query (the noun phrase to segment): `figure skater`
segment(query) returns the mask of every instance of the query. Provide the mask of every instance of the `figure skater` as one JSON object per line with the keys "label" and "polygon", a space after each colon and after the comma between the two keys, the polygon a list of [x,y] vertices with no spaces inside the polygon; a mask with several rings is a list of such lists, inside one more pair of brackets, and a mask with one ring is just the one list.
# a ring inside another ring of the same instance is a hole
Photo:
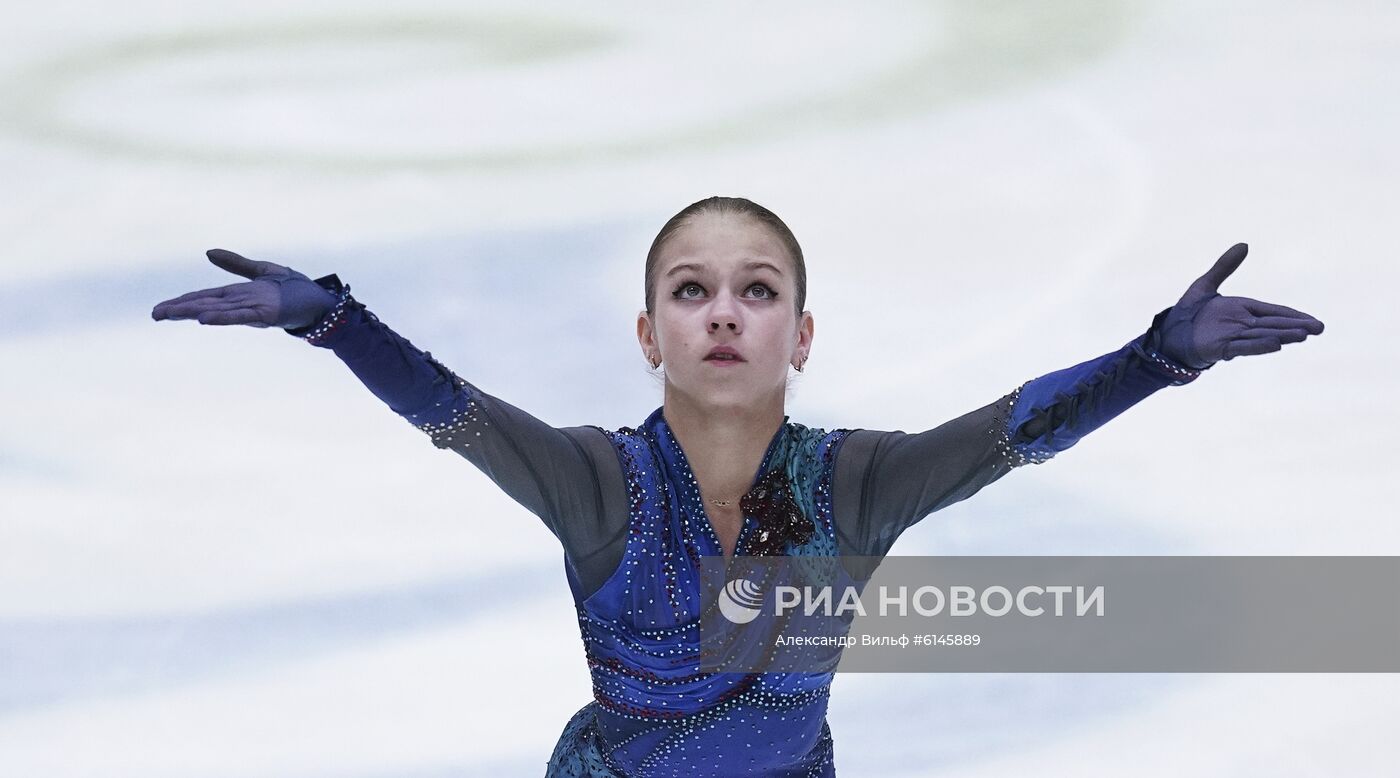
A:
{"label": "figure skater", "polygon": [[337,356],[381,400],[441,448],[458,452],[543,522],[562,545],[595,697],[569,720],[547,764],[547,778],[621,778],[647,776],[833,776],[833,740],[825,717],[832,673],[702,673],[698,654],[699,560],[706,556],[856,555],[883,558],[903,531],[934,511],[967,498],[1022,464],[1043,463],[1155,391],[1192,382],[1218,361],[1273,352],[1323,331],[1322,321],[1291,308],[1216,291],[1246,257],[1246,244],[1231,247],[1142,333],[1114,352],[1031,380],[993,402],[925,432],[808,428],[784,413],[788,370],[803,371],[813,343],[813,315],[804,309],[807,280],[802,248],[775,213],[744,198],[712,197],[686,207],[666,223],[650,247],[645,266],[645,308],[637,317],[637,340],[653,371],[665,366],[663,403],[636,428],[553,427],[465,381],[385,325],[333,274],[314,280],[287,267],[217,249],[207,252],[210,262],[249,281],[184,294],[154,306],[152,318],[281,329]]}

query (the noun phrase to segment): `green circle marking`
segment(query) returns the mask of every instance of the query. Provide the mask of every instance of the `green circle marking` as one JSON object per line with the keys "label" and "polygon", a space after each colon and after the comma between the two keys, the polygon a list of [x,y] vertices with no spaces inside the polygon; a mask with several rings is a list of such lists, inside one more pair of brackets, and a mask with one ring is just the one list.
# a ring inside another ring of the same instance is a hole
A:
{"label": "green circle marking", "polygon": [[430,153],[360,153],[298,149],[231,149],[135,137],[98,125],[70,120],[57,110],[66,96],[93,80],[140,67],[260,49],[280,51],[306,46],[398,43],[461,46],[463,60],[470,66],[497,68],[566,60],[622,45],[624,35],[596,25],[530,17],[406,18],[355,21],[310,19],[291,23],[168,34],[119,41],[48,60],[26,71],[0,90],[0,128],[20,137],[111,155],[153,161],[303,169],[336,172],[496,170],[642,158],[671,152],[705,150],[894,120],[1060,75],[1073,66],[1098,57],[1120,39],[1129,18],[1128,3],[1047,3],[988,0],[976,3],[945,2],[915,22],[926,26],[925,44],[915,54],[845,89],[779,98],[759,108],[637,137],[540,145],[529,149]]}

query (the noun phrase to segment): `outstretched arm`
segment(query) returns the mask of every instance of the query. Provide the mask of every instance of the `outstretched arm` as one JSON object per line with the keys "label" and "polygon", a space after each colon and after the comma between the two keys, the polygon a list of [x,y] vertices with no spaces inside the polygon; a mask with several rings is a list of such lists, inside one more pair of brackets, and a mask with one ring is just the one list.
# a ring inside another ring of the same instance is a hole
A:
{"label": "outstretched arm", "polygon": [[969,497],[1019,466],[1043,463],[1146,396],[1166,386],[1190,382],[1200,375],[1153,350],[1153,329],[1114,352],[1031,380],[996,401],[922,433],[858,429],[850,434],[839,451],[832,488],[835,514],[849,553],[871,556],[884,556],[901,533],[927,515]]}
{"label": "outstretched arm", "polygon": [[438,448],[451,449],[470,461],[514,499],[540,518],[563,544],[567,555],[585,583],[609,574],[617,563],[598,554],[615,534],[626,530],[625,490],[618,460],[605,434],[593,427],[555,428],[529,414],[476,388],[381,322],[333,275],[312,281],[303,274],[273,263],[253,261],[223,250],[211,250],[208,255],[215,265],[248,278],[251,282],[192,293],[158,304],[151,314],[157,319],[195,319],[205,324],[239,324],[282,327],[290,334],[336,354],[375,396],[424,433]]}
{"label": "outstretched arm", "polygon": [[1247,298],[1221,297],[1215,289],[1241,264],[1248,247],[1239,243],[1224,254],[1207,273],[1194,282],[1176,305],[1157,314],[1147,331],[1112,353],[1036,378],[994,402],[926,432],[914,434],[868,430],[852,431],[839,452],[832,489],[836,516],[847,552],[882,557],[902,532],[928,514],[967,498],[1020,465],[1043,463],[1159,389],[1193,381],[1216,362],[1244,355],[1266,353],[1323,331],[1321,321],[1290,308]]}

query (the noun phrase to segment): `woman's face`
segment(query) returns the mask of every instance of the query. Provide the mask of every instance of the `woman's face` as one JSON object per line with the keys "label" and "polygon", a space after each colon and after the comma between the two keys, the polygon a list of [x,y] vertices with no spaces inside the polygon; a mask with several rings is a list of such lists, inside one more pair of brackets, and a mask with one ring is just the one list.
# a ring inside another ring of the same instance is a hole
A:
{"label": "woman's face", "polygon": [[[804,362],[812,341],[813,321],[809,311],[797,316],[794,305],[796,282],[792,260],[782,242],[767,226],[745,215],[703,213],[691,219],[664,244],[656,263],[654,314],[639,313],[638,334],[644,356],[661,358],[666,370],[668,392],[679,392],[692,404],[714,408],[750,408],[765,402],[782,403],[786,387],[788,365]],[[714,349],[726,347],[737,355],[733,359],[714,358]]]}

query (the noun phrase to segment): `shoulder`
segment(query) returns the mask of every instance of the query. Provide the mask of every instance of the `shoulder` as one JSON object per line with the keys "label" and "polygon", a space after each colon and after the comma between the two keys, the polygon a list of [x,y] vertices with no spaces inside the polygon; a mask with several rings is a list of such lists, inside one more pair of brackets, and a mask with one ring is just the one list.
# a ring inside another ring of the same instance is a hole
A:
{"label": "shoulder", "polygon": [[789,473],[798,481],[825,481],[829,479],[839,453],[852,430],[843,428],[829,429],[809,426],[789,421],[785,426],[784,455]]}
{"label": "shoulder", "polygon": [[810,427],[790,421],[787,425],[789,438],[793,443],[793,447],[819,457],[828,464],[834,465],[838,461],[847,461],[853,459],[866,459],[881,441],[892,435],[904,435],[904,432],[889,432],[857,428],[833,428]]}
{"label": "shoulder", "polygon": [[644,435],[638,429],[625,426],[614,429],[608,429],[598,425],[584,425],[564,429],[568,434],[578,440],[603,441],[611,445],[621,445],[627,442],[642,439]]}
{"label": "shoulder", "polygon": [[584,446],[595,461],[609,459],[616,463],[625,479],[634,482],[642,479],[644,473],[654,470],[655,452],[648,435],[644,430],[625,426],[612,430],[596,425],[569,428],[567,432]]}
{"label": "shoulder", "polygon": [[785,425],[788,435],[795,439],[803,441],[815,441],[821,443],[836,442],[855,430],[846,428],[829,429],[821,427],[808,426],[798,422],[788,421]]}
{"label": "shoulder", "polygon": [[560,428],[561,432],[571,439],[579,449],[588,455],[592,460],[597,461],[616,458],[617,452],[616,432],[607,430],[595,425],[577,426]]}

